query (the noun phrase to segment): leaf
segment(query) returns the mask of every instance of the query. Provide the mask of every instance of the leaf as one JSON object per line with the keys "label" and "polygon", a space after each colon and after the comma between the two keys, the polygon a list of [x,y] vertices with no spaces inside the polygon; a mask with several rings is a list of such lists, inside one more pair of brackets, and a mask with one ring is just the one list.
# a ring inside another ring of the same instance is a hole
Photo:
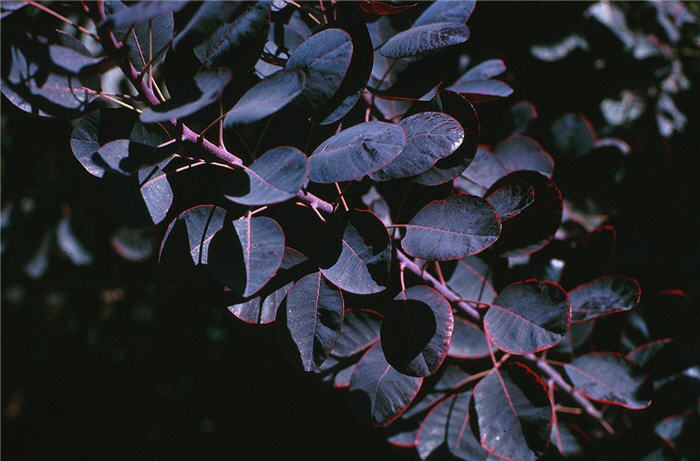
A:
{"label": "leaf", "polygon": [[367,0],[359,3],[359,8],[364,12],[377,15],[394,15],[399,14],[416,6],[416,4],[402,5],[395,5],[391,3],[383,1]]}
{"label": "leaf", "polygon": [[220,66],[230,67],[232,71],[239,72],[252,66],[257,60],[264,47],[268,33],[270,21],[270,2],[262,0],[255,3],[249,3],[245,5],[245,10],[240,13],[233,22],[223,24],[202,42],[193,49],[195,55],[204,67],[211,69]]}
{"label": "leaf", "polygon": [[93,254],[89,251],[85,244],[79,237],[76,232],[74,225],[68,217],[63,217],[59,222],[56,229],[56,241],[60,249],[70,260],[75,266],[84,266],[92,264],[94,258]]}
{"label": "leaf", "polygon": [[473,359],[487,357],[489,353],[486,337],[481,329],[466,320],[456,317],[454,320],[454,328],[448,352],[449,357],[464,359]]}
{"label": "leaf", "polygon": [[330,100],[340,87],[350,66],[353,50],[352,40],[348,33],[340,29],[330,28],[313,35],[294,51],[287,62],[285,69],[290,70],[300,69],[306,74],[306,85],[302,92],[297,99],[301,105],[310,111],[315,111]]}
{"label": "leaf", "polygon": [[381,328],[381,341],[386,359],[398,372],[413,376],[429,376],[439,368],[447,355],[451,339],[454,322],[451,306],[442,295],[428,286],[416,285],[397,295],[387,312]]}
{"label": "leaf", "polygon": [[406,143],[401,153],[382,169],[370,175],[373,180],[382,181],[416,175],[427,171],[440,159],[448,156],[458,149],[464,139],[464,131],[458,121],[446,114],[438,112],[422,112],[403,119],[399,124],[406,134]]}
{"label": "leaf", "polygon": [[448,196],[445,200],[433,201],[421,209],[406,226],[406,233],[401,243],[403,249],[412,256],[428,260],[435,260],[442,261],[462,258],[482,251],[492,245],[498,238],[500,231],[500,224],[493,208],[483,199],[469,195]]}
{"label": "leaf", "polygon": [[459,260],[450,278],[447,282],[448,286],[463,299],[472,300],[488,303],[492,302],[496,296],[496,291],[492,284],[492,277],[487,264],[478,257],[472,256]]}
{"label": "leaf", "polygon": [[561,154],[575,158],[583,156],[593,149],[596,140],[596,136],[591,124],[583,115],[570,113],[561,117],[554,122],[551,129],[553,143]]}
{"label": "leaf", "polygon": [[353,372],[350,383],[350,399],[351,407],[360,420],[370,425],[377,426],[385,426],[400,416],[412,402],[419,390],[424,378],[403,375],[386,362],[381,345],[378,343],[369,349],[362,358]]}
{"label": "leaf", "polygon": [[507,172],[512,172],[522,170],[533,171],[538,172],[544,176],[551,178],[553,171],[554,163],[550,155],[533,139],[529,137],[520,135],[514,135],[500,143],[494,148],[494,154],[503,165]]}
{"label": "leaf", "polygon": [[567,333],[570,319],[570,309],[566,294],[563,289],[554,283],[532,280],[513,283],[504,288],[488,310],[484,318],[484,329],[488,339],[500,349],[509,353],[521,355],[548,349],[559,343]]}
{"label": "leaf", "polygon": [[501,222],[516,216],[533,203],[535,194],[534,189],[531,184],[517,177],[513,176],[508,180],[501,182],[501,185],[488,194],[485,198],[495,208]]}
{"label": "leaf", "polygon": [[184,249],[189,252],[189,258],[185,258],[193,265],[208,264],[208,259],[210,243],[215,234],[224,227],[226,211],[222,208],[211,205],[200,205],[185,211],[170,223],[162,240],[159,252],[159,263],[170,264],[172,260],[180,262],[184,259],[179,252]]}
{"label": "leaf", "polygon": [[305,76],[302,70],[280,70],[256,84],[241,97],[233,108],[229,111],[224,120],[224,128],[228,128],[252,123],[276,113],[287,105],[301,93],[305,85]]}
{"label": "leaf", "polygon": [[563,340],[556,346],[552,350],[553,353],[564,354],[572,354],[580,347],[586,343],[593,330],[595,322],[572,323],[571,323],[569,330]]}
{"label": "leaf", "polygon": [[474,405],[476,410],[481,446],[491,454],[500,458],[524,461],[533,461],[539,458],[548,446],[549,441],[552,410],[548,399],[546,386],[532,370],[519,363],[513,363],[496,369],[477,384],[473,391]]}
{"label": "leaf", "polygon": [[433,3],[418,17],[414,23],[414,27],[433,23],[442,22],[466,23],[469,19],[474,10],[476,2],[473,0],[464,0],[456,2],[453,0],[438,0]]}
{"label": "leaf", "polygon": [[375,215],[366,211],[352,210],[337,223],[333,223],[335,228],[319,235],[314,246],[314,253],[321,272],[331,283],[346,291],[357,294],[371,294],[383,291],[389,283],[389,277],[391,253],[390,240],[387,230]]}
{"label": "leaf", "polygon": [[585,39],[579,35],[575,34],[570,34],[559,41],[555,43],[534,45],[530,46],[530,52],[537,59],[548,62],[554,62],[563,59],[576,49],[579,48],[585,51],[589,50],[589,46]]}
{"label": "leaf", "polygon": [[284,320],[287,331],[298,352],[298,360],[305,371],[310,371],[318,368],[328,357],[339,335],[343,321],[343,300],[340,290],[329,284],[322,276],[320,272],[307,275],[296,282],[287,295]]}
{"label": "leaf", "polygon": [[437,380],[430,383],[426,383],[426,387],[422,389],[420,396],[401,417],[402,420],[415,420],[417,415],[424,413],[439,402],[447,393],[451,393],[470,382],[470,375],[458,366],[447,364],[438,371],[439,376]]}
{"label": "leaf", "polygon": [[209,249],[209,266],[214,276],[222,283],[237,293],[241,293],[245,297],[251,296],[262,288],[275,274],[280,266],[284,253],[285,243],[284,234],[278,223],[269,217],[245,217],[233,221],[231,226],[225,224],[212,239]]}
{"label": "leaf", "polygon": [[357,180],[382,168],[394,159],[403,150],[406,140],[405,134],[401,126],[383,122],[373,121],[359,124],[344,130],[321,143],[314,151],[309,159],[310,167],[310,179],[317,183],[328,183]]}
{"label": "leaf", "polygon": [[439,22],[427,24],[420,26],[414,26],[407,30],[399,33],[395,35],[382,46],[379,51],[381,55],[391,58],[402,58],[419,56],[429,52],[456,45],[466,42],[469,37],[469,30],[466,25],[452,22]]}
{"label": "leaf", "polygon": [[379,341],[380,337],[380,328],[382,320],[382,316],[377,312],[365,309],[348,309],[345,313],[342,328],[332,351],[332,355],[343,358],[354,356],[364,351],[375,343]]}
{"label": "leaf", "polygon": [[494,246],[494,250],[508,257],[528,255],[544,247],[553,237],[561,222],[562,216],[562,197],[561,192],[554,182],[539,173],[531,171],[516,171],[503,178],[496,183],[486,192],[487,196],[508,182],[519,180],[530,184],[534,190],[534,201],[517,215],[501,223],[502,227],[500,238]]}
{"label": "leaf", "polygon": [[673,415],[665,418],[654,426],[654,432],[685,459],[694,459],[697,455],[698,428],[700,427],[700,416],[696,413],[690,413],[686,414]]}
{"label": "leaf", "polygon": [[421,460],[425,460],[439,458],[447,452],[447,445],[446,440],[448,419],[454,405],[455,397],[453,396],[441,402],[431,410],[421,424],[416,435],[416,449]]}
{"label": "leaf", "polygon": [[181,48],[192,48],[208,37],[231,16],[232,13],[242,6],[240,2],[224,1],[208,1],[201,3],[197,11],[178,35],[174,39],[172,45],[173,50],[178,50]]}
{"label": "leaf", "polygon": [[330,384],[335,388],[345,388],[349,387],[352,374],[357,365],[356,361],[340,358],[330,355],[321,365],[318,369],[313,370],[313,373],[317,375],[324,383]]}
{"label": "leaf", "polygon": [[134,262],[139,262],[147,260],[153,255],[155,241],[148,229],[133,229],[125,227],[120,227],[115,232],[110,241],[111,246],[116,253],[127,261]]}
{"label": "leaf", "polygon": [[579,357],[564,367],[566,373],[576,390],[593,400],[632,409],[645,409],[651,404],[652,383],[639,366],[614,353],[593,353]]}
{"label": "leaf", "polygon": [[146,109],[140,114],[140,120],[144,123],[152,123],[161,122],[184,117],[194,114],[217,100],[231,79],[231,72],[225,69],[220,68],[213,70],[205,70],[197,73],[194,78],[194,86],[191,93],[186,97],[176,97]]}
{"label": "leaf", "polygon": [[257,159],[252,165],[241,170],[237,170],[225,178],[221,186],[222,192],[226,198],[238,204],[250,206],[266,205],[285,201],[293,197],[307,183],[308,160],[302,152],[292,146],[281,146],[268,151]]}
{"label": "leaf", "polygon": [[495,99],[506,97],[513,93],[513,89],[502,81],[490,79],[493,77],[503,73],[506,69],[505,65],[501,59],[494,59],[485,61],[475,66],[468,71],[447,89],[464,95],[473,103],[477,103],[489,101]]}
{"label": "leaf", "polygon": [[[306,257],[292,248],[286,247],[284,251],[284,255],[278,272],[270,283],[260,292],[253,298],[246,301],[228,306],[228,310],[239,319],[246,323],[255,324],[269,324],[275,320],[279,307],[294,283],[293,280],[287,282],[293,275],[293,269],[297,268],[302,262],[308,261]],[[276,284],[272,283],[277,280],[280,281]]]}
{"label": "leaf", "polygon": [[446,442],[451,453],[456,457],[462,460],[483,459],[487,454],[476,438],[471,429],[472,421],[472,413],[470,407],[472,399],[472,392],[468,391],[456,395],[453,398],[447,424]]}
{"label": "leaf", "polygon": [[447,90],[440,91],[438,109],[455,118],[463,128],[465,137],[458,149],[451,155],[437,161],[433,167],[415,178],[416,183],[428,186],[434,186],[450,181],[461,174],[471,163],[477,151],[477,146],[480,134],[480,127],[477,114],[473,106],[462,96]]}
{"label": "leaf", "polygon": [[148,22],[168,13],[178,12],[187,5],[187,1],[155,1],[151,0],[137,3],[132,6],[119,10],[116,12],[108,15],[100,26],[110,28],[119,28],[139,23]]}
{"label": "leaf", "polygon": [[150,217],[154,224],[160,223],[166,216],[173,202],[173,192],[166,173],[161,168],[158,164],[151,167],[147,166],[141,169],[137,173],[140,193]]}
{"label": "leaf", "polygon": [[572,312],[572,322],[582,322],[599,317],[629,310],[636,306],[641,296],[641,289],[637,281],[628,277],[616,276],[606,276],[594,280],[577,287],[568,294]]}

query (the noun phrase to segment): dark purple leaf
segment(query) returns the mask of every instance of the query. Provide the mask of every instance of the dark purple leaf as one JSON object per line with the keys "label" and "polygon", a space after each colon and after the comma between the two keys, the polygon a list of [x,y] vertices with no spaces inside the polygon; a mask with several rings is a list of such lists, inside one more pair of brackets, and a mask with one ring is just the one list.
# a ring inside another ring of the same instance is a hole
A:
{"label": "dark purple leaf", "polygon": [[258,83],[245,93],[228,113],[224,120],[224,127],[228,128],[255,122],[275,113],[283,108],[301,93],[305,85],[305,76],[302,70],[280,70]]}
{"label": "dark purple leaf", "polygon": [[307,157],[300,150],[289,146],[283,146],[269,150],[255,161],[250,167],[235,171],[224,179],[221,188],[225,197],[233,202],[249,206],[266,205],[285,201],[293,197],[307,183],[308,163]]}
{"label": "dark purple leaf", "polygon": [[513,126],[513,134],[522,134],[527,130],[531,122],[538,117],[537,111],[534,105],[527,101],[521,101],[511,106],[510,110]]}
{"label": "dark purple leaf", "polygon": [[[188,260],[194,265],[208,264],[209,247],[212,239],[217,232],[224,227],[226,211],[222,208],[211,205],[200,205],[185,211],[170,223],[162,240],[159,252],[159,262],[170,264],[171,260],[179,261]],[[184,247],[189,251],[189,258],[184,258],[184,255],[174,254]]]}
{"label": "dark purple leaf", "polygon": [[322,31],[310,37],[292,53],[286,65],[287,70],[301,69],[306,75],[306,86],[298,97],[299,104],[311,111],[315,111],[328,102],[339,89],[350,66],[353,52],[353,45],[350,35],[343,30],[331,28]]}
{"label": "dark purple leaf", "polygon": [[347,214],[338,222],[334,222],[328,232],[320,234],[314,247],[314,251],[320,270],[329,281],[340,288],[351,293],[360,294],[369,294],[381,292],[385,289],[389,281],[389,277],[391,253],[390,240],[387,230],[378,218],[370,212],[357,210],[353,210]]}
{"label": "dark purple leaf", "polygon": [[84,266],[92,264],[94,257],[92,253],[86,246],[85,242],[81,238],[76,231],[75,224],[69,217],[63,217],[59,222],[56,229],[56,241],[60,250],[67,256],[74,265],[79,266]]}
{"label": "dark purple leaf", "polygon": [[570,309],[566,294],[563,289],[554,283],[543,281],[530,280],[510,284],[501,291],[484,317],[484,329],[489,340],[500,349],[509,353],[521,355],[548,349],[559,343],[567,333],[570,319]]}
{"label": "dark purple leaf", "polygon": [[381,340],[386,360],[399,372],[413,376],[427,376],[432,374],[440,367],[448,352],[454,321],[451,306],[435,289],[422,285],[416,285],[397,295],[387,312],[381,327]]}
{"label": "dark purple leaf", "polygon": [[462,258],[482,251],[490,246],[497,240],[500,233],[500,224],[493,208],[484,200],[478,197],[469,195],[448,196],[445,200],[433,201],[421,209],[406,226],[406,234],[401,243],[403,249],[412,256],[428,260],[450,260]]}
{"label": "dark purple leaf", "polygon": [[416,6],[416,4],[400,5],[396,5],[389,2],[370,0],[359,2],[359,8],[367,13],[378,15],[394,15],[399,14]]}
{"label": "dark purple leaf", "polygon": [[464,359],[475,359],[485,357],[489,355],[487,340],[482,330],[475,325],[458,317],[454,319],[454,327],[448,353],[449,357]]}
{"label": "dark purple leaf", "polygon": [[216,278],[225,285],[245,297],[251,296],[263,287],[276,273],[283,259],[285,244],[284,234],[278,223],[269,217],[245,217],[233,221],[231,226],[227,224],[213,237],[209,250],[209,267]]}
{"label": "dark purple leaf", "polygon": [[485,102],[495,99],[506,97],[513,93],[513,89],[506,84],[498,80],[493,80],[490,78],[505,72],[506,68],[502,60],[496,59],[482,62],[468,71],[447,89],[464,95],[473,103]]}
{"label": "dark purple leaf", "polygon": [[293,281],[286,282],[287,278],[282,278],[282,272],[288,271],[298,266],[308,260],[305,256],[291,248],[287,247],[280,265],[280,269],[273,280],[280,278],[280,282],[276,285],[269,289],[268,288],[273,282],[266,286],[263,291],[253,298],[240,303],[228,306],[228,310],[235,316],[244,322],[252,324],[267,324],[274,321],[279,307],[293,285]]}
{"label": "dark purple leaf", "polygon": [[130,262],[140,262],[148,259],[154,254],[155,240],[149,232],[149,229],[133,229],[125,227],[120,227],[115,232],[110,241],[111,246],[118,255]]}
{"label": "dark purple leaf", "polygon": [[579,286],[568,293],[572,314],[572,322],[582,322],[599,317],[632,309],[639,301],[641,294],[641,289],[637,281],[628,277],[616,276],[605,276]]}
{"label": "dark purple leaf", "polygon": [[473,391],[474,404],[478,418],[478,425],[481,445],[485,450],[499,458],[523,461],[534,461],[542,455],[549,443],[552,410],[548,399],[546,386],[532,370],[519,362],[496,369],[477,384]]}
{"label": "dark purple leaf", "polygon": [[669,416],[654,426],[654,432],[660,437],[679,454],[681,455],[681,459],[686,459],[691,460],[697,457],[697,445],[700,435],[700,416],[696,413],[689,413]]}
{"label": "dark purple leaf", "polygon": [[566,424],[555,424],[552,425],[551,442],[558,450],[561,454],[567,457],[580,457],[585,455],[581,431],[577,428]]}
{"label": "dark purple leaf", "polygon": [[195,75],[194,81],[196,88],[193,88],[191,93],[186,97],[176,97],[146,109],[140,114],[140,120],[145,123],[150,123],[163,122],[175,118],[175,119],[185,117],[193,114],[213,103],[218,99],[231,78],[231,72],[225,69],[220,68],[213,70],[204,70]]}
{"label": "dark purple leaf", "polygon": [[583,156],[593,149],[596,139],[596,135],[591,124],[584,116],[577,114],[567,114],[555,121],[551,129],[553,142],[560,154],[574,158]]}
{"label": "dark purple leaf", "polygon": [[652,383],[639,366],[614,353],[592,353],[578,358],[563,367],[576,390],[593,400],[632,409],[644,409],[651,404]]}
{"label": "dark purple leaf", "polygon": [[[263,49],[268,33],[270,14],[270,2],[264,0],[245,4],[244,11],[239,14],[233,22],[223,24],[217,29],[205,40],[194,48],[194,54],[204,67],[212,69],[218,66],[230,67],[232,71],[241,71],[240,67],[248,68],[256,62]],[[231,65],[236,62],[236,66]]]}
{"label": "dark purple leaf", "polygon": [[201,42],[208,37],[226,21],[232,13],[242,6],[241,2],[223,1],[208,1],[201,3],[197,11],[178,35],[173,40],[172,47],[175,51],[181,48],[193,47]]}
{"label": "dark purple leaf", "polygon": [[391,58],[402,58],[419,56],[423,54],[466,42],[469,37],[469,30],[466,25],[452,22],[440,22],[438,23],[432,23],[419,26],[414,26],[407,30],[397,34],[390,39],[380,48],[379,52],[384,56]]}
{"label": "dark purple leaf", "polygon": [[[140,193],[150,217],[154,224],[160,223],[167,215],[173,202],[173,192],[166,173],[162,170],[160,165],[142,167],[137,173]],[[164,166],[169,159],[160,163]]]}
{"label": "dark purple leaf", "polygon": [[564,354],[572,354],[580,347],[586,343],[593,330],[595,322],[591,321],[592,322],[571,323],[569,330],[563,340],[556,346],[552,350],[553,353]]}
{"label": "dark purple leaf", "polygon": [[384,167],[396,157],[403,149],[406,142],[406,137],[403,129],[399,125],[374,121],[359,124],[344,130],[320,144],[309,159],[310,167],[310,178],[313,182],[322,183],[328,183],[357,180]]}
{"label": "dark purple leaf", "polygon": [[327,384],[331,384],[335,388],[345,388],[349,387],[352,374],[357,365],[357,360],[345,359],[337,357],[331,354],[317,369],[313,370],[313,373],[319,377],[321,381]]}
{"label": "dark purple leaf", "polygon": [[463,299],[490,303],[496,298],[496,291],[491,282],[492,277],[486,263],[476,256],[472,256],[459,260],[451,277],[447,282],[448,286]]}
{"label": "dark purple leaf", "polygon": [[446,443],[451,453],[456,457],[461,460],[483,459],[487,454],[476,438],[471,428],[472,424],[472,414],[470,406],[472,399],[472,392],[468,391],[458,394],[452,398],[451,409],[447,423]]}
{"label": "dark purple leaf", "polygon": [[416,435],[416,449],[421,460],[425,460],[439,458],[447,452],[447,429],[448,420],[454,404],[455,398],[454,396],[441,402],[431,410],[421,424]]}
{"label": "dark purple leaf", "polygon": [[554,163],[550,155],[533,139],[529,137],[519,135],[515,135],[496,145],[494,150],[494,154],[503,165],[507,172],[512,172],[521,170],[534,171],[538,172],[546,177],[551,178],[553,171]]}
{"label": "dark purple leaf", "polygon": [[370,175],[373,180],[378,181],[394,179],[420,174],[428,170],[440,159],[450,155],[461,145],[464,138],[464,131],[458,121],[446,114],[438,112],[422,112],[403,119],[399,124],[403,128],[406,135],[406,143],[401,153],[382,169]]}
{"label": "dark purple leaf", "polygon": [[407,376],[399,372],[387,363],[380,343],[378,343],[369,349],[362,358],[353,372],[350,384],[350,401],[354,412],[364,423],[375,426],[382,426],[388,424],[400,416],[412,402],[419,390],[423,381],[422,377]]}
{"label": "dark purple leaf", "polygon": [[462,369],[454,365],[447,365],[438,371],[440,375],[437,381],[433,382],[428,389],[424,389],[420,396],[401,417],[402,420],[414,419],[415,416],[425,412],[436,404],[446,393],[450,393],[455,391],[462,386],[470,382],[470,375]]}
{"label": "dark purple leaf", "polygon": [[100,27],[117,28],[150,21],[167,14],[179,11],[186,6],[187,1],[160,1],[155,0],[151,1],[145,1],[137,3],[132,6],[119,10],[112,14],[108,15]]}
{"label": "dark purple leaf", "polygon": [[658,382],[665,378],[684,372],[700,362],[700,338],[696,337],[674,338],[675,339],[668,338],[651,342],[643,345],[631,351],[626,357],[641,366],[650,376],[654,380]]}
{"label": "dark purple leaf", "polygon": [[343,321],[343,300],[340,290],[328,283],[322,276],[319,271],[305,276],[294,285],[287,294],[284,319],[290,337],[296,347],[299,361],[305,371],[310,371],[318,368],[328,357],[339,335]]}
{"label": "dark purple leaf", "polygon": [[473,0],[464,0],[460,1],[448,0],[438,0],[430,5],[414,22],[414,26],[419,26],[439,22],[445,22],[466,23],[469,19],[474,10],[476,2]]}
{"label": "dark purple leaf", "polygon": [[351,357],[365,350],[380,340],[380,329],[382,316],[376,312],[364,309],[348,309],[345,313],[342,329],[334,346],[332,352],[333,355],[339,357]]}
{"label": "dark purple leaf", "polygon": [[519,214],[526,208],[533,203],[535,194],[532,185],[517,177],[509,177],[509,180],[502,182],[500,186],[494,190],[485,197],[488,202],[493,206],[502,222]]}

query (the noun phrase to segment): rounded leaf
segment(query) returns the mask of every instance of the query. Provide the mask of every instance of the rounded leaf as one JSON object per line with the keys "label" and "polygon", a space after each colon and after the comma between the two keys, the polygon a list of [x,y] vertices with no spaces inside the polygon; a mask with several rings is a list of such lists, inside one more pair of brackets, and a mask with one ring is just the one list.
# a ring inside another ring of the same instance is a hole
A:
{"label": "rounded leaf", "polygon": [[314,251],[320,270],[327,279],[343,290],[357,294],[370,294],[384,291],[389,281],[391,251],[389,235],[384,225],[373,213],[367,211],[353,210],[336,223],[332,223],[332,228],[320,234],[314,246]]}
{"label": "rounded leaf", "polygon": [[566,114],[554,122],[551,129],[553,142],[561,154],[567,155],[575,158],[585,155],[593,149],[596,138],[595,133],[589,121],[581,115],[577,114]]}
{"label": "rounded leaf", "polygon": [[440,261],[457,259],[478,253],[489,247],[498,239],[500,232],[500,224],[495,210],[484,200],[478,197],[469,195],[455,195],[442,200],[431,202],[420,210],[406,226],[406,233],[401,243],[403,249],[412,256],[428,260],[436,260]]}
{"label": "rounded leaf", "polygon": [[[455,269],[447,283],[448,286],[463,299],[477,301],[487,303],[491,303],[495,298],[497,294],[495,289],[492,284],[490,272],[487,264],[477,256],[472,256],[459,260]],[[488,278],[484,277],[488,274]]]}
{"label": "rounded leaf", "polygon": [[427,286],[420,285],[409,288],[395,297],[393,303],[387,313],[381,328],[382,347],[387,360],[395,368],[402,373],[414,376],[428,376],[435,372],[443,362],[448,352],[454,321],[451,306],[437,291]]}
{"label": "rounded leaf", "polygon": [[185,251],[189,251],[189,258],[183,258],[190,261],[193,265],[208,264],[209,247],[212,239],[217,232],[224,227],[226,211],[222,208],[211,205],[200,205],[183,212],[169,224],[162,241],[159,252],[159,262],[165,262],[167,257],[169,265],[172,258],[177,261],[182,261]]}
{"label": "rounded leaf", "polygon": [[532,370],[519,363],[514,363],[496,369],[477,384],[473,391],[474,403],[478,419],[480,441],[483,448],[499,458],[523,461],[534,461],[541,456],[549,444],[551,419],[551,406],[548,398],[546,386]]}
{"label": "rounded leaf", "polygon": [[503,289],[487,312],[484,318],[484,329],[489,340],[500,349],[508,353],[521,355],[548,349],[559,343],[569,330],[570,310],[566,292],[556,284],[544,281],[529,280],[510,284]]}
{"label": "rounded leaf", "polygon": [[466,42],[469,37],[469,30],[467,26],[463,24],[451,22],[440,22],[427,24],[420,26],[414,26],[407,30],[399,33],[395,35],[382,46],[379,51],[381,55],[390,58],[402,58],[419,56],[425,53],[460,44]]}
{"label": "rounded leaf", "polygon": [[501,182],[499,186],[489,193],[485,198],[495,209],[501,221],[509,219],[521,213],[522,211],[533,203],[535,194],[534,189],[531,184],[515,176],[510,176],[509,180]]}
{"label": "rounded leaf", "polygon": [[454,327],[448,352],[448,356],[463,359],[473,359],[486,357],[489,355],[489,351],[486,337],[481,329],[466,320],[459,318],[454,318]]}
{"label": "rounded leaf", "polygon": [[564,367],[565,371],[576,390],[593,400],[632,409],[645,409],[651,404],[652,382],[639,366],[617,354],[611,353],[592,353],[579,357]]}
{"label": "rounded leaf", "polygon": [[249,167],[235,171],[224,179],[221,188],[225,198],[242,205],[255,206],[272,204],[285,201],[293,197],[306,184],[308,171],[308,161],[306,156],[296,148],[288,146],[282,146],[270,150],[261,156]]}
{"label": "rounded leaf", "polygon": [[638,282],[631,278],[620,276],[605,276],[581,285],[572,290],[568,294],[572,312],[572,322],[582,322],[599,317],[632,309],[639,301],[641,294],[641,289]]}
{"label": "rounded leaf", "polygon": [[248,90],[228,113],[224,120],[224,128],[253,123],[277,112],[288,104],[302,92],[306,80],[303,70],[281,70],[264,79]]}
{"label": "rounded leaf", "polygon": [[398,125],[383,122],[373,121],[359,124],[344,130],[328,139],[316,148],[309,159],[310,167],[310,179],[317,183],[328,183],[357,180],[384,167],[396,157],[404,148],[406,141],[404,130]]}
{"label": "rounded leaf", "polygon": [[[337,339],[342,326],[344,305],[341,291],[326,281],[320,272],[307,275],[294,284],[287,295],[287,299],[283,319],[288,333],[296,348],[295,358],[302,366],[305,371],[310,371],[318,368],[328,357]],[[284,349],[290,353],[290,349]]]}
{"label": "rounded leaf", "polygon": [[333,349],[332,354],[338,357],[351,357],[365,350],[379,340],[382,317],[379,313],[370,310],[362,309],[348,309],[345,313],[342,329]]}
{"label": "rounded leaf", "polygon": [[437,22],[445,22],[466,23],[473,12],[476,4],[476,0],[463,0],[457,2],[453,0],[438,0],[431,4],[414,22],[414,27]]}
{"label": "rounded leaf", "polygon": [[371,178],[377,181],[388,180],[416,175],[427,171],[440,159],[448,156],[458,149],[464,139],[464,130],[458,121],[446,114],[439,112],[422,112],[403,119],[399,124],[404,129],[406,136],[406,143],[401,153],[382,169],[372,174]]}
{"label": "rounded leaf", "polygon": [[354,412],[364,423],[376,426],[387,425],[401,415],[411,403],[417,394],[423,381],[423,377],[415,377],[402,374],[392,367],[386,360],[380,342],[367,351],[354,370],[350,382],[350,401]]}
{"label": "rounded leaf", "polygon": [[247,297],[252,295],[262,288],[277,272],[283,259],[285,244],[284,234],[278,223],[269,217],[245,217],[233,221],[231,225],[226,225],[213,237],[209,250],[209,266],[212,272],[217,279],[235,292]]}

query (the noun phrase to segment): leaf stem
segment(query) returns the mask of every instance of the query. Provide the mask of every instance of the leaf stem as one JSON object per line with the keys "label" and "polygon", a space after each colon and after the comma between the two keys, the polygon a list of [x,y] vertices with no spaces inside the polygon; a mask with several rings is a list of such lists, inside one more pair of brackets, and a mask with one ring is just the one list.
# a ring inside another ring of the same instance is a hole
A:
{"label": "leaf stem", "polygon": [[46,13],[75,28],[81,32],[91,37],[95,40],[99,42],[100,41],[100,37],[94,34],[83,27],[74,23],[73,21],[53,10],[35,1],[31,0],[25,0],[27,4],[32,6]]}

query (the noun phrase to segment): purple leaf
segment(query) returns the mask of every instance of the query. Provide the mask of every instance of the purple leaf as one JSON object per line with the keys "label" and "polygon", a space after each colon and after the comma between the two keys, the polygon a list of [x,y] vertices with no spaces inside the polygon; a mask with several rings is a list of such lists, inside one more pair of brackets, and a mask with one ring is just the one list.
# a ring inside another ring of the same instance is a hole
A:
{"label": "purple leaf", "polygon": [[531,184],[517,177],[509,177],[509,180],[502,182],[500,186],[496,188],[485,197],[488,202],[493,206],[502,222],[519,214],[534,202],[534,189]]}
{"label": "purple leaf", "polygon": [[582,322],[599,317],[629,310],[636,306],[641,296],[641,289],[637,281],[627,277],[615,276],[602,277],[581,285],[568,293],[572,311],[572,322]]}
{"label": "purple leaf", "polygon": [[448,353],[449,357],[464,359],[475,359],[489,356],[489,351],[486,337],[481,329],[466,320],[457,317],[454,320],[454,327]]}
{"label": "purple leaf", "polygon": [[446,443],[449,449],[452,454],[461,460],[483,459],[487,454],[473,433],[471,427],[471,417],[470,404],[472,400],[472,392],[468,391],[456,395],[452,400],[451,409],[447,423]]}
{"label": "purple leaf", "polygon": [[455,195],[442,200],[431,202],[420,210],[406,226],[406,234],[401,243],[403,249],[412,256],[428,260],[436,260],[440,261],[457,259],[475,254],[489,247],[497,240],[500,233],[500,224],[493,208],[483,199],[469,195]]}
{"label": "purple leaf", "polygon": [[447,282],[448,286],[463,299],[478,301],[486,303],[492,302],[495,298],[497,294],[492,284],[492,277],[486,263],[476,256],[472,256],[459,260],[451,277]]}
{"label": "purple leaf", "polygon": [[375,343],[379,341],[382,316],[377,312],[365,309],[349,309],[346,310],[341,331],[335,344],[332,351],[333,355],[339,357],[352,357],[362,352]]}
{"label": "purple leaf", "polygon": [[488,310],[484,318],[484,329],[489,340],[500,349],[508,353],[521,355],[548,349],[559,343],[567,333],[570,319],[570,309],[566,294],[563,289],[554,283],[532,280],[510,284],[503,289]]}
{"label": "purple leaf", "polygon": [[211,205],[200,205],[183,212],[169,224],[161,243],[159,254],[159,262],[164,263],[172,259],[182,261],[182,255],[172,253],[177,252],[185,247],[189,253],[191,264],[195,265],[208,264],[209,247],[212,239],[217,232],[224,227],[226,211],[222,208]]}
{"label": "purple leaf", "polygon": [[469,37],[469,30],[466,25],[452,22],[440,22],[416,26],[395,35],[382,46],[379,51],[381,55],[391,58],[399,58],[414,57],[418,56],[447,47],[460,44],[466,42]]}
{"label": "purple leaf", "polygon": [[137,3],[132,6],[122,9],[112,14],[108,15],[101,25],[101,27],[118,28],[135,24],[151,21],[163,15],[179,11],[187,5],[187,1],[164,1],[150,0]]}

